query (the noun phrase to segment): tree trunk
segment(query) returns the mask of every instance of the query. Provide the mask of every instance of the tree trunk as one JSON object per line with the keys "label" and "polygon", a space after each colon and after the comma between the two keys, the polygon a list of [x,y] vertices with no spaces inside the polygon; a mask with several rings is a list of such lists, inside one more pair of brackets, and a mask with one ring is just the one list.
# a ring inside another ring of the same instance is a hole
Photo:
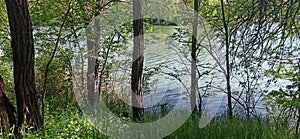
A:
{"label": "tree trunk", "polygon": [[231,99],[232,95],[231,92],[230,77],[229,56],[229,38],[228,27],[225,16],[224,4],[223,0],[221,0],[222,16],[223,24],[225,32],[225,39],[226,43],[225,41],[226,47],[226,76],[227,88],[228,104],[228,113],[230,119],[232,116],[232,103]]}
{"label": "tree trunk", "polygon": [[87,52],[88,60],[87,79],[88,97],[88,102],[89,106],[93,106],[96,98],[95,91],[96,91],[95,84],[95,69],[96,65],[95,52],[95,44],[92,27],[90,26],[89,25],[86,29],[87,43]]}
{"label": "tree trunk", "polygon": [[[296,131],[295,132],[297,136],[299,132],[300,120],[300,108],[298,107],[297,106],[298,111],[298,115],[297,119],[298,117],[296,124]],[[300,76],[300,65],[298,62],[298,79]],[[297,91],[299,92],[300,90],[300,86],[299,82],[297,83],[298,87]],[[300,94],[298,94],[298,99],[300,99]],[[300,58],[298,61],[300,62]]]}
{"label": "tree trunk", "polygon": [[132,100],[133,118],[134,121],[140,121],[142,120],[142,116],[144,112],[143,103],[142,81],[143,62],[144,56],[144,42],[143,21],[142,17],[143,11],[143,0],[133,0],[133,10],[134,18],[133,22],[134,34],[134,42],[133,59],[131,77]]}
{"label": "tree trunk", "polygon": [[197,85],[196,68],[196,55],[197,47],[196,49],[197,41],[197,35],[198,17],[198,10],[199,4],[198,0],[194,0],[194,21],[193,25],[192,42],[192,47],[191,58],[192,56],[191,65],[191,92],[190,97],[191,105],[192,117],[194,120],[197,109],[196,104],[196,95]]}
{"label": "tree trunk", "polygon": [[18,127],[20,128],[25,121],[27,125],[33,127],[33,131],[43,128],[43,124],[38,103],[38,98],[35,84],[34,61],[34,48],[32,30],[32,26],[28,6],[27,0],[5,0],[7,9],[10,28],[11,34],[11,45],[13,53],[13,64],[15,91],[17,101],[18,121]]}

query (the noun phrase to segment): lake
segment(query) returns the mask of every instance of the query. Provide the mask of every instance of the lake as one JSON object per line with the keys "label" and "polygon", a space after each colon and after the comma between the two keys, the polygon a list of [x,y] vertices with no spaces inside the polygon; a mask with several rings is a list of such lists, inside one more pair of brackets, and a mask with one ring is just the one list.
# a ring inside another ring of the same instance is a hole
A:
{"label": "lake", "polygon": [[[189,50],[180,43],[173,41],[168,37],[174,33],[176,26],[153,26],[153,32],[149,33],[145,33],[144,74],[150,74],[147,80],[147,87],[144,87],[144,105],[148,114],[157,114],[162,111],[179,110],[190,110],[190,99],[188,94],[190,85],[190,61],[189,63],[190,54]],[[201,89],[199,89],[201,95],[204,95],[203,100],[203,108],[208,111],[211,111],[210,116],[221,115],[226,112],[227,106],[227,97],[225,92],[226,84],[225,76],[215,60],[209,53],[203,50],[198,57],[198,63],[214,68],[211,75],[204,76],[200,79],[198,84]],[[130,62],[122,63],[111,73],[115,90],[120,90],[118,94],[127,104],[131,104],[130,100]],[[267,116],[267,112],[266,107],[259,100],[252,112],[259,116]],[[240,115],[244,115],[242,107],[233,100],[234,108],[234,112]],[[239,84],[233,80],[231,82],[233,87],[231,91],[239,91]],[[120,55],[115,59],[124,60],[131,60],[130,55]],[[128,45],[129,53],[131,53],[132,45],[132,41],[126,45]],[[220,59],[223,67],[225,65],[224,60]],[[199,68],[200,72],[208,69]],[[255,97],[254,100],[260,99],[259,97]],[[277,89],[276,86],[270,88]],[[218,53],[222,53],[220,49]],[[210,83],[210,87],[206,86]],[[128,69],[126,70],[119,70],[121,69]],[[177,79],[173,77],[176,75]],[[197,97],[197,104],[199,101]]]}

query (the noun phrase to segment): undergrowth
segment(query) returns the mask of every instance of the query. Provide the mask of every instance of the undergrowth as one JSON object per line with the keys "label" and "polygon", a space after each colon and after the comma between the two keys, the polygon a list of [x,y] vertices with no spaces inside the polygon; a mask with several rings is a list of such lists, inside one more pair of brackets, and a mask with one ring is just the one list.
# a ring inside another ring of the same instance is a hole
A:
{"label": "undergrowth", "polygon": [[[208,125],[203,128],[198,128],[199,117],[193,120],[189,119],[179,128],[174,132],[164,139],[183,139],[181,138],[190,139],[237,139],[284,139],[297,138],[289,131],[288,124],[280,123],[273,123],[267,120],[261,119],[246,119],[238,117],[234,117],[230,120],[225,117],[218,117],[213,119]],[[90,139],[106,139],[110,138],[105,135],[95,128],[91,122],[85,118],[80,109],[75,103],[65,102],[61,101],[54,104],[49,100],[46,106],[45,121],[44,130],[33,133],[27,131],[25,125],[21,132],[23,138],[36,139],[34,138],[46,139],[51,138]],[[150,122],[158,119],[164,116],[163,115],[149,116],[149,115],[144,117],[143,122]],[[117,116],[121,116],[123,112],[122,109],[118,108],[113,110]],[[7,136],[2,134],[2,138],[10,138]],[[112,108],[113,107],[111,103],[106,103],[111,106],[108,107]],[[130,117],[133,114],[129,113]],[[128,121],[132,121],[129,118]]]}

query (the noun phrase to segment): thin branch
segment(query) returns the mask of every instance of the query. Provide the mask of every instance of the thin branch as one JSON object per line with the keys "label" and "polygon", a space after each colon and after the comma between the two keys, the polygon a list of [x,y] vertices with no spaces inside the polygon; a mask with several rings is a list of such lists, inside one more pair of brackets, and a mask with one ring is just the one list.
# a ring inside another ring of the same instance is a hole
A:
{"label": "thin branch", "polygon": [[51,64],[53,60],[59,45],[60,40],[62,35],[62,31],[65,24],[67,20],[67,18],[69,14],[70,13],[72,0],[70,0],[69,3],[68,9],[67,10],[65,14],[63,19],[64,19],[62,24],[61,25],[59,30],[58,37],[56,40],[55,47],[49,60],[47,63],[45,70],[44,76],[44,80],[42,94],[42,120],[44,124],[44,118],[45,108],[44,108],[46,89],[47,91],[47,80],[50,64]]}

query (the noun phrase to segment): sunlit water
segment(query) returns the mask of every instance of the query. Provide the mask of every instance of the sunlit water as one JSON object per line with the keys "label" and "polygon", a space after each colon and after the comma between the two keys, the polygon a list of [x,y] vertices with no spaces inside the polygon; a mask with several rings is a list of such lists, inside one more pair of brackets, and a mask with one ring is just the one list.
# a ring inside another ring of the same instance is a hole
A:
{"label": "sunlit water", "polygon": [[[190,51],[187,49],[180,49],[183,44],[167,38],[175,32],[175,26],[154,26],[154,32],[145,34],[144,70],[144,79],[150,70],[154,72],[146,81],[149,85],[144,87],[144,106],[148,114],[157,114],[161,112],[166,112],[172,110],[185,110],[190,111],[190,97],[189,97],[191,77],[190,73],[191,69],[190,62]],[[203,98],[202,110],[206,110],[212,116],[221,115],[225,113],[227,109],[226,81],[221,66],[225,67],[224,54],[224,49],[216,50],[214,48],[221,48],[220,43],[216,41],[211,41],[212,45],[217,46],[213,48],[216,55],[220,56],[220,65],[218,65],[215,59],[204,49],[200,52],[197,63],[200,64],[204,64],[209,67],[214,67],[210,74],[206,75],[199,79],[198,86],[202,88],[198,90]],[[109,78],[107,81],[109,88],[113,88],[113,92],[117,93],[119,98],[120,98],[129,105],[132,104],[130,98],[131,94],[130,83],[131,66],[133,45],[131,40],[126,44],[127,50],[123,49],[121,50],[125,52],[115,52],[113,59],[119,61],[110,72]],[[266,87],[265,84],[268,78],[264,77],[257,83],[259,84],[258,88],[262,88],[270,91],[273,90],[277,90],[287,84],[287,80],[277,80],[277,83]],[[269,115],[265,107],[258,96],[254,96],[252,99],[258,102],[251,111],[257,116],[263,117]],[[236,78],[231,79],[232,92],[240,92],[242,88],[239,85],[237,78],[240,78],[239,75],[234,75]],[[245,115],[245,110],[238,104],[233,99],[234,113],[240,115]],[[266,61],[265,63],[262,63],[262,70],[268,69],[268,65]],[[179,77],[180,81],[167,74],[171,74],[176,75],[180,73]],[[250,90],[262,94],[261,90]],[[202,68],[199,68],[200,73],[206,71]],[[246,99],[243,95],[238,99]],[[206,85],[210,83],[211,87],[207,88]],[[197,105],[199,101],[197,92]],[[75,64],[82,64],[79,62],[75,62]],[[85,63],[84,67],[86,67],[87,62],[83,62]],[[204,43],[208,43],[204,39]]]}
{"label": "sunlit water", "polygon": [[[148,88],[144,88],[144,105],[148,114],[156,114],[163,111],[178,110],[190,110],[190,99],[188,94],[190,87],[190,63],[185,57],[183,53],[179,53],[175,51],[180,46],[172,45],[167,41],[167,37],[175,31],[174,27],[161,27],[164,32],[168,28],[169,28],[169,32],[160,33],[154,32],[145,34],[145,49],[144,68],[151,69],[158,68],[158,71],[149,78],[148,83],[150,84]],[[201,86],[206,85],[209,81],[215,87],[206,91],[206,95],[203,98],[202,110],[213,110],[217,111],[210,116],[220,115],[226,112],[227,108],[227,97],[225,92],[226,84],[225,75],[219,70],[221,70],[217,65],[215,70],[212,72],[215,74],[206,76],[200,79],[198,85]],[[252,112],[259,116],[263,117],[267,115],[266,106],[263,105],[259,100]],[[199,63],[208,63],[212,65],[216,65],[215,60],[206,52],[202,52],[199,58]],[[130,92],[130,80],[129,75],[131,70],[127,70],[127,75],[122,72],[123,75],[126,75],[125,81],[121,81],[123,86],[120,92],[124,93],[124,89]],[[180,77],[181,82],[173,77],[165,73],[170,73],[177,74],[179,69],[183,69],[185,74]],[[234,113],[242,115],[241,110],[243,110],[241,106],[233,100],[234,108]],[[238,84],[233,81],[232,82],[233,89],[239,89]],[[130,63],[126,65],[120,65],[124,67],[130,69]],[[132,43],[129,43],[127,48],[132,49]],[[200,89],[200,94],[204,95],[204,89]],[[190,58],[190,52],[187,52],[187,57]],[[225,66],[224,61],[221,62],[222,66]],[[271,89],[277,89],[274,85]],[[197,93],[197,104],[199,102]],[[121,59],[127,59],[121,56],[120,55]],[[130,103],[130,99],[128,99],[127,103]],[[259,99],[258,97],[253,100]],[[147,71],[143,72],[147,74]],[[120,74],[116,75],[120,77]],[[121,84],[115,84],[116,86]]]}

